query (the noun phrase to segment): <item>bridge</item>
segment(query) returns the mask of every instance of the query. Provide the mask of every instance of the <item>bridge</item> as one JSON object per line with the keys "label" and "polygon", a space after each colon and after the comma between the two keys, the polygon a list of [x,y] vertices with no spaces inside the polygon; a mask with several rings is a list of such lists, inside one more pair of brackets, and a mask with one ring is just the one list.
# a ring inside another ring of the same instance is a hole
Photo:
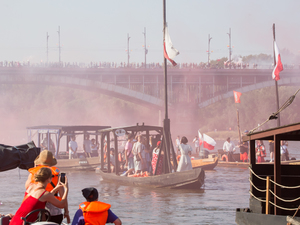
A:
{"label": "bridge", "polygon": [[[149,107],[153,108],[162,109],[164,105],[164,77],[163,70],[159,68],[151,69],[137,68],[139,69],[125,68],[60,68],[38,67],[0,67],[0,84],[31,84],[44,85],[63,86],[97,92]],[[271,77],[272,69],[266,69],[182,69],[170,68],[168,71],[168,100],[171,107],[176,104],[184,102],[201,108],[218,101],[233,96],[233,90],[238,91],[242,93],[274,85],[274,82]],[[280,75],[282,79],[277,83],[280,85],[292,85],[300,83],[299,73],[299,69],[283,70]]]}

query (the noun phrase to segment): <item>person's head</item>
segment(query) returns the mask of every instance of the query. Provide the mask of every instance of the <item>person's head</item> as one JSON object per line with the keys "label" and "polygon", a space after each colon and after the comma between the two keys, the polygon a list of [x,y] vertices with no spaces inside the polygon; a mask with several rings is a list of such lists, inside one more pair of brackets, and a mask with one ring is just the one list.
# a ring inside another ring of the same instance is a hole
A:
{"label": "person's head", "polygon": [[53,155],[51,151],[45,150],[43,150],[35,160],[35,162],[34,160],[35,165],[40,165],[51,166],[49,167],[56,165],[57,163],[57,161]]}
{"label": "person's head", "polygon": [[226,139],[228,143],[229,141],[230,143],[230,137],[229,137]]}
{"label": "person's head", "polygon": [[97,201],[98,199],[98,192],[96,188],[90,187],[92,188],[86,188],[82,189],[82,193],[85,198],[88,202]]}
{"label": "person's head", "polygon": [[138,142],[142,142],[142,136],[141,135],[137,135],[136,138],[136,139]]}
{"label": "person's head", "polygon": [[247,130],[245,130],[244,133],[246,135],[250,132]]}
{"label": "person's head", "polygon": [[159,148],[161,144],[161,141],[158,141],[157,144],[158,149]]}
{"label": "person's head", "polygon": [[128,135],[128,139],[126,140],[131,141],[133,140],[133,134],[129,133]]}
{"label": "person's head", "polygon": [[180,136],[177,136],[178,139],[180,139]]}
{"label": "person's head", "polygon": [[188,143],[188,139],[184,136],[182,137],[180,142],[184,144]]}
{"label": "person's head", "polygon": [[95,143],[95,139],[94,138],[90,140],[92,141],[90,142]]}
{"label": "person's head", "polygon": [[34,176],[34,181],[37,182],[43,183],[50,178],[52,179],[52,172],[50,168],[46,167],[42,167]]}
{"label": "person's head", "polygon": [[89,134],[86,134],[85,137],[86,140],[89,140]]}
{"label": "person's head", "polygon": [[71,140],[74,141],[75,141],[76,138],[75,135],[73,136],[71,136]]}
{"label": "person's head", "polygon": [[114,155],[115,148],[114,150],[114,148],[110,148],[110,154],[113,155]]}

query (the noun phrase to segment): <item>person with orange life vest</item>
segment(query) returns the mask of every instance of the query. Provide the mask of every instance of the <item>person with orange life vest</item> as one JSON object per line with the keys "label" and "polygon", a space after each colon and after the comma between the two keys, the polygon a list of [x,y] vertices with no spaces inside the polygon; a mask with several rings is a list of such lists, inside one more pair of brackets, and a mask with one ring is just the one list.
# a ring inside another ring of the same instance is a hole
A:
{"label": "person with orange life vest", "polygon": [[122,223],[120,219],[110,210],[111,205],[109,204],[98,201],[98,193],[97,189],[92,187],[93,188],[86,188],[82,190],[82,195],[86,198],[86,202],[81,203],[73,218],[72,225],[102,225],[108,223],[113,223],[116,225],[121,225]]}
{"label": "person with orange life vest", "polygon": [[[56,159],[53,156],[52,152],[51,152],[47,150],[43,150],[34,162],[35,162],[35,167],[31,168],[28,170],[30,173],[27,180],[25,184],[25,189],[29,188],[30,184],[35,183],[34,180],[34,175],[38,172],[40,168],[45,167],[47,167],[51,169],[52,173],[52,179],[50,183],[46,186],[46,190],[50,192],[54,191],[53,190],[57,185],[59,181],[60,177],[60,170],[56,167],[55,166],[57,163]],[[46,209],[48,209],[50,213],[51,217],[52,218],[48,221],[54,222],[60,224],[64,218],[66,218],[68,223],[70,223],[70,218],[68,208],[68,202],[66,202],[66,204],[64,208],[64,214],[62,214],[62,210],[61,209],[54,206],[50,203],[46,203]],[[63,196],[65,189],[61,186],[56,193],[53,193],[58,200],[62,199],[58,196]]]}

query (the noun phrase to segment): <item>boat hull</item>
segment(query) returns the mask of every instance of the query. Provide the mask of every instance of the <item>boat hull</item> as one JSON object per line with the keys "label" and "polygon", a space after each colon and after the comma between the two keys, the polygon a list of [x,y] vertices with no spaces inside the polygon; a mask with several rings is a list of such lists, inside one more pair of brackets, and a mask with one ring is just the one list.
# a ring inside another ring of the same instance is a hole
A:
{"label": "boat hull", "polygon": [[[250,225],[248,224],[263,225],[267,224],[278,225],[287,224],[287,216],[274,215],[258,214],[260,213],[247,212],[242,209],[237,209],[236,214],[236,218],[235,222],[239,225]],[[296,220],[298,218],[299,221],[299,217],[295,217]]]}
{"label": "boat hull", "polygon": [[101,176],[104,181],[116,182],[116,183],[124,185],[142,186],[157,188],[183,189],[200,189],[204,183],[204,179],[205,175],[204,170],[200,168],[195,169],[181,172],[171,173],[153,176],[145,177],[133,177],[119,176],[113,173],[107,173],[100,170],[96,170]]}
{"label": "boat hull", "polygon": [[67,159],[57,159],[57,163],[56,168],[57,166],[60,170],[64,169],[81,170],[95,170],[96,167],[100,165],[100,157],[94,157],[90,158],[85,158]]}
{"label": "boat hull", "polygon": [[204,170],[213,170],[218,164],[218,157],[215,157],[213,158],[197,159],[191,160],[192,164],[192,167],[195,168],[202,168]]}

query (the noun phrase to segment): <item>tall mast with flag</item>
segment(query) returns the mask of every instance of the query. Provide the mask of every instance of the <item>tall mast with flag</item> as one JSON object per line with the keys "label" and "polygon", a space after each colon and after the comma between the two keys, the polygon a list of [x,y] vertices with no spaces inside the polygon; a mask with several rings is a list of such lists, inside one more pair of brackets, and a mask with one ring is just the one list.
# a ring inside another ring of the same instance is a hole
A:
{"label": "tall mast with flag", "polygon": [[167,59],[171,62],[173,66],[177,65],[175,61],[173,60],[175,56],[179,54],[179,52],[173,47],[169,34],[166,21],[166,0],[163,0],[163,38],[164,60],[164,89],[165,109],[165,116],[163,124],[163,134],[164,138],[163,141],[165,152],[165,171],[166,173],[171,172],[171,166],[170,159],[171,159],[170,155],[172,151],[172,154],[173,164],[176,170],[177,166],[176,155],[174,150],[172,147],[172,143],[170,129],[170,120],[168,117],[168,91],[167,86],[168,88],[167,69]]}
{"label": "tall mast with flag", "polygon": [[[277,81],[280,80],[280,76],[279,73],[283,70],[283,66],[281,60],[281,58],[278,47],[276,43],[275,36],[275,24],[273,24],[273,34],[274,52],[274,68],[272,73],[272,77],[275,81],[276,98],[277,106],[277,110],[279,110],[279,101],[278,90],[278,86]],[[278,114],[277,123],[278,128],[280,125],[280,114]]]}
{"label": "tall mast with flag", "polygon": [[239,111],[238,111],[236,103],[240,103],[240,97],[242,94],[241,92],[233,91],[235,103],[235,106],[237,114],[237,124],[239,136],[239,141],[241,144],[241,135],[240,131],[239,118]]}

